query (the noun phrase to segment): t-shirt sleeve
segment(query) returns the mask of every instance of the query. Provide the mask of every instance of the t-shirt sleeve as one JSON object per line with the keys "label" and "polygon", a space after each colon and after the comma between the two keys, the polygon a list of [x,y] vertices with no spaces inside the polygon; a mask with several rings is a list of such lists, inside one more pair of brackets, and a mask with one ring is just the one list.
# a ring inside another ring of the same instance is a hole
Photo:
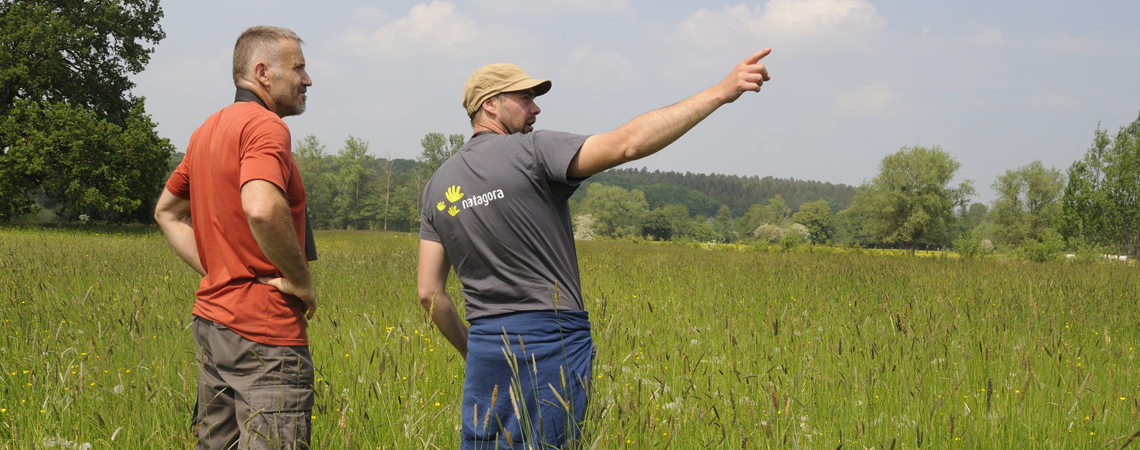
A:
{"label": "t-shirt sleeve", "polygon": [[177,167],[171,175],[166,184],[166,189],[174,195],[180,198],[186,199],[190,199],[190,189],[188,163],[188,158],[184,157]]}
{"label": "t-shirt sleeve", "polygon": [[589,135],[579,135],[561,132],[545,131],[535,132],[533,140],[535,147],[535,153],[539,168],[547,180],[574,186],[578,185],[584,179],[569,179],[567,175],[569,165]]}
{"label": "t-shirt sleeve", "polygon": [[429,182],[425,189],[421,203],[422,203],[420,219],[420,228],[419,237],[424,240],[439,242],[441,241],[434,227],[432,219],[432,208],[428,203],[428,198],[427,193],[432,183]]}
{"label": "t-shirt sleeve", "polygon": [[263,180],[272,183],[284,192],[288,192],[287,183],[291,175],[291,169],[288,163],[291,157],[291,147],[289,131],[283,122],[266,120],[261,122],[251,124],[247,136],[243,136],[243,150],[240,163],[240,186],[252,180]]}

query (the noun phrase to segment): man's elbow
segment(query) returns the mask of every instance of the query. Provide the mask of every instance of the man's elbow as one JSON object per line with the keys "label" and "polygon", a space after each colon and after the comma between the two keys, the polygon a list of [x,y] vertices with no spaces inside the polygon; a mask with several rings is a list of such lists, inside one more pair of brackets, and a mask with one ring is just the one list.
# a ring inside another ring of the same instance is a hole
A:
{"label": "man's elbow", "polygon": [[253,202],[247,204],[243,202],[243,209],[250,224],[255,226],[260,225],[265,225],[273,223],[278,214],[277,208],[272,203],[264,202]]}
{"label": "man's elbow", "polygon": [[439,293],[439,289],[429,285],[420,285],[418,288],[418,295],[421,305],[426,309],[430,310],[433,303]]}
{"label": "man's elbow", "polygon": [[620,165],[642,158],[641,150],[637,147],[633,145],[625,145],[619,148],[618,155],[620,155],[616,165]]}
{"label": "man's elbow", "polygon": [[161,204],[156,207],[154,214],[154,219],[158,225],[163,226],[176,222],[181,218],[178,213],[168,208]]}
{"label": "man's elbow", "polygon": [[438,298],[445,297],[447,295],[440,286],[424,285],[416,289],[418,296],[420,296],[420,305],[424,306],[424,310],[431,311],[432,309],[432,305]]}

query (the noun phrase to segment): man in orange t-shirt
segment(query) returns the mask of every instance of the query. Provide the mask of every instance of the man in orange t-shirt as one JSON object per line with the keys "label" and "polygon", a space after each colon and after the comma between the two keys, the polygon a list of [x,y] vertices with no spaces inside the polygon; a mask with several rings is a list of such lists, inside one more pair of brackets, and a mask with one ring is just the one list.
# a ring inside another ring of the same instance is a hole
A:
{"label": "man in orange t-shirt", "polygon": [[305,322],[313,317],[317,304],[306,255],[305,189],[291,151],[289,129],[280,118],[304,112],[307,86],[311,86],[298,36],[288,29],[259,26],[244,31],[234,47],[233,77],[238,90],[235,103],[210,116],[192,136],[183,161],[172,174],[156,206],[155,218],[177,254],[203,276],[193,307],[193,330],[199,367],[197,424],[200,449],[229,448],[238,443],[241,448],[308,448],[313,397],[313,370]]}

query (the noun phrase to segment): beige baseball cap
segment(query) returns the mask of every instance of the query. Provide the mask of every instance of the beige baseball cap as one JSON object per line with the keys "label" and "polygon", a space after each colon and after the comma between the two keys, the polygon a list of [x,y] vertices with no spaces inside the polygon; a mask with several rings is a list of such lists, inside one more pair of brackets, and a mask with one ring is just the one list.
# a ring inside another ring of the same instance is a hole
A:
{"label": "beige baseball cap", "polygon": [[499,63],[487,65],[477,70],[466,83],[463,94],[463,105],[467,111],[468,116],[472,117],[485,100],[500,93],[519,91],[533,88],[537,97],[550,91],[552,84],[549,80],[532,79],[518,66],[508,63]]}

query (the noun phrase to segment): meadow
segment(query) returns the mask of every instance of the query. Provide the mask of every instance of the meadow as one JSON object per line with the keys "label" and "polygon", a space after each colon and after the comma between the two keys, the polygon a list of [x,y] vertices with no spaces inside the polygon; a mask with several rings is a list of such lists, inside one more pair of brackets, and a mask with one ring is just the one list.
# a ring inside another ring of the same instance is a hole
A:
{"label": "meadow", "polygon": [[[805,448],[1136,448],[1140,429],[1140,366],[1135,359],[1140,345],[1140,268],[1110,264],[1040,263],[996,259],[914,258],[865,254],[764,252],[582,241],[579,250],[584,295],[599,348],[584,448]],[[198,277],[171,252],[155,228],[44,229],[0,227],[0,449],[190,448],[195,441],[190,431],[196,376],[189,313]],[[408,449],[457,448],[463,368],[461,359],[432,326],[414,293],[417,240],[411,233],[318,232],[319,260],[312,263],[322,309],[309,329],[317,371],[313,448]],[[453,277],[448,290],[460,299]]]}

